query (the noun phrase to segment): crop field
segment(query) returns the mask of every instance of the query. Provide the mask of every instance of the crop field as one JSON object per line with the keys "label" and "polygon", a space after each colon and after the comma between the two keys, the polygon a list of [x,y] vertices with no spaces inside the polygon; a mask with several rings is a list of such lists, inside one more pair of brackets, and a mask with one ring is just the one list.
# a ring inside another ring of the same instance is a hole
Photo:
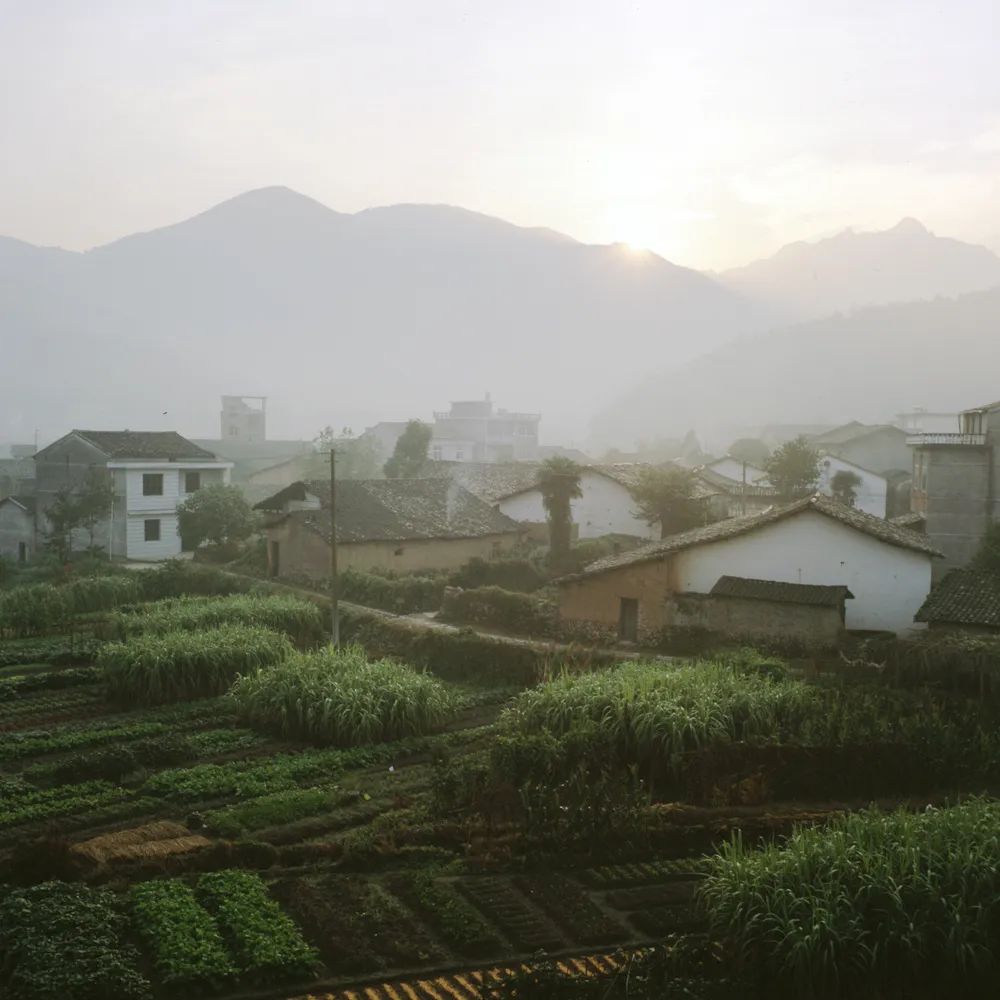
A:
{"label": "crop field", "polygon": [[[1000,737],[988,704],[923,693],[806,684],[750,652],[704,664],[647,663],[572,672],[534,688],[477,685],[472,662],[467,684],[349,648],[338,652],[317,648],[318,619],[291,598],[201,596],[120,607],[135,589],[105,586],[73,598],[95,620],[86,642],[51,626],[37,639],[24,607],[67,607],[46,593],[19,597],[0,656],[0,993],[14,1000],[221,997],[479,997],[664,996],[680,982],[689,996],[852,996],[862,982],[891,995],[892,969],[906,968],[912,986],[928,971],[906,948],[919,949],[952,980],[985,981],[996,971],[999,807],[988,796],[1000,775]],[[907,930],[904,915],[919,912],[927,931]]]}

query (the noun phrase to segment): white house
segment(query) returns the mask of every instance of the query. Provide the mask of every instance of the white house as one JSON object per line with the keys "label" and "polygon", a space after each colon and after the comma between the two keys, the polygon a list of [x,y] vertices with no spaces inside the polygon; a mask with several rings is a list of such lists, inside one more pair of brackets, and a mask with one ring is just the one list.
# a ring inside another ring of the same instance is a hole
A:
{"label": "white house", "polygon": [[749,485],[763,481],[761,485],[766,485],[767,474],[765,470],[736,458],[727,455],[702,467],[738,483],[744,482]]}
{"label": "white house", "polygon": [[[650,539],[660,537],[659,525],[650,525],[636,515],[636,503],[631,492],[643,466],[638,464],[584,466],[580,475],[581,497],[571,501],[571,514],[580,539],[594,538],[609,534],[621,534]],[[501,512],[516,521],[531,524],[545,523],[546,517],[540,489],[532,482],[497,499],[497,504]]]}
{"label": "white house", "polygon": [[691,594],[709,595],[723,576],[784,583],[844,587],[853,595],[846,608],[847,629],[884,630],[902,634],[916,628],[914,617],[931,589],[931,560],[940,555],[923,536],[819,495],[756,514],[725,520],[600,560],[560,582],[560,615],[566,621],[612,630],[625,621],[639,637],[671,627],[670,609],[674,595]]}
{"label": "white house", "polygon": [[838,472],[848,472],[856,475],[861,482],[854,488],[856,509],[880,518],[886,518],[887,508],[888,482],[886,477],[840,457],[825,452],[820,455],[819,465],[820,475],[816,489],[828,496],[833,496],[832,482]]}
{"label": "white house", "polygon": [[[96,527],[93,539],[113,557],[150,562],[178,556],[182,549],[176,510],[178,504],[201,487],[213,483],[229,483],[231,465],[174,432],[96,431],[73,430],[36,454],[37,527],[41,535],[47,531],[46,511],[61,490],[79,488],[93,469],[105,472],[112,487],[113,499],[108,518]],[[89,544],[89,535],[78,540],[79,544]]]}

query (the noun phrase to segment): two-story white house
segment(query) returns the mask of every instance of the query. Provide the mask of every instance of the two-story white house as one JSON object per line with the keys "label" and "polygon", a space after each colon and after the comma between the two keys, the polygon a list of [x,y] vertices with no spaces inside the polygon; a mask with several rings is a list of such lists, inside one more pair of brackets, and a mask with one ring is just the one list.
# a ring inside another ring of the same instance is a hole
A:
{"label": "two-story white house", "polygon": [[[229,482],[232,465],[174,432],[102,431],[73,430],[36,454],[36,528],[42,538],[49,528],[44,514],[61,490],[79,488],[95,469],[106,475],[114,493],[109,515],[94,531],[94,543],[107,550],[112,558],[151,561],[173,558],[182,552],[176,509],[179,503],[206,484]],[[74,541],[79,546],[89,544],[89,534]]]}

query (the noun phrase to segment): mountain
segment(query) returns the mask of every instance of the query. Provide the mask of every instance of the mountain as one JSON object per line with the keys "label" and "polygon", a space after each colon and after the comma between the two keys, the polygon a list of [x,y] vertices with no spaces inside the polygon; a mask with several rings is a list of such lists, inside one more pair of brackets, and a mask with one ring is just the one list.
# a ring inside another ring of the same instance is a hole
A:
{"label": "mountain", "polygon": [[953,298],[874,307],[740,339],[669,371],[650,376],[603,411],[594,422],[595,444],[671,435],[692,426],[723,448],[742,429],[773,423],[842,423],[852,419],[880,423],[917,405],[943,412],[954,412],[1000,397],[1000,340],[994,332],[1000,325],[1000,288]]}
{"label": "mountain", "polygon": [[714,275],[721,283],[733,291],[764,304],[791,321],[816,318],[873,305],[953,296],[1000,286],[1000,258],[986,248],[934,235],[915,219],[906,218],[887,231],[858,233],[849,230],[815,243],[798,242],[785,246],[772,257]]}
{"label": "mountain", "polygon": [[77,254],[0,239],[0,318],[5,372],[21,372],[0,393],[0,437],[21,438],[39,426],[45,439],[73,426],[175,428],[190,434],[215,433],[219,393],[267,393],[274,434],[302,434],[316,427],[422,415],[453,398],[478,398],[488,389],[507,408],[567,413],[578,423],[654,364],[680,363],[743,332],[764,328],[768,312],[702,274],[620,246],[589,246],[548,230],[526,228],[451,206],[400,205],[343,215],[286,188],[268,188],[244,194],[185,221]]}

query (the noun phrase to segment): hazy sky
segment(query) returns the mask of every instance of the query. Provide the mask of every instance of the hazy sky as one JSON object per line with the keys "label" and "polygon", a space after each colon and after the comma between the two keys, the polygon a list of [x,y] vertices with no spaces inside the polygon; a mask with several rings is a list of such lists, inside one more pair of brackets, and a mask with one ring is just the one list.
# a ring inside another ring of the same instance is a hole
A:
{"label": "hazy sky", "polygon": [[1000,63],[997,0],[864,0],[771,0],[621,2],[525,0],[269,0],[0,0],[0,234],[77,249],[176,221],[249,188],[284,183],[342,211],[405,201],[453,203],[528,225],[545,225],[590,242],[623,241],[646,246],[679,263],[708,268],[743,263],[794,239],[813,238],[850,226],[882,228],[909,214],[920,218],[934,231],[1000,247]]}

